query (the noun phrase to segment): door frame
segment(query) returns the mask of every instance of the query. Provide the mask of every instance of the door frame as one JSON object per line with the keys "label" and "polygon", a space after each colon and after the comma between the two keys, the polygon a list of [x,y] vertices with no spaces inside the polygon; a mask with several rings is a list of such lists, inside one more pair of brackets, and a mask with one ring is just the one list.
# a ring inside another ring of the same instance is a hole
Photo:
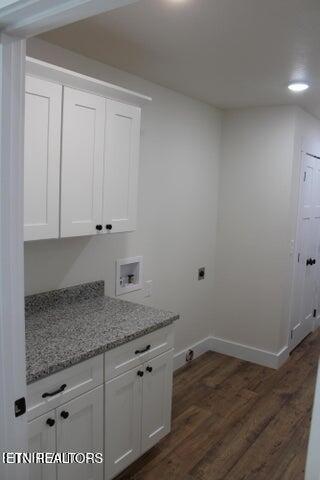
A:
{"label": "door frame", "polygon": [[[26,39],[49,30],[63,26],[94,15],[137,2],[137,0],[3,0],[0,9],[0,433],[0,453],[7,451],[25,451],[27,447],[27,430],[26,415],[15,416],[15,400],[26,397],[25,327],[24,310],[24,274],[23,201],[24,91],[26,48]],[[0,457],[0,479],[5,480],[28,480],[28,465],[4,464]]]}

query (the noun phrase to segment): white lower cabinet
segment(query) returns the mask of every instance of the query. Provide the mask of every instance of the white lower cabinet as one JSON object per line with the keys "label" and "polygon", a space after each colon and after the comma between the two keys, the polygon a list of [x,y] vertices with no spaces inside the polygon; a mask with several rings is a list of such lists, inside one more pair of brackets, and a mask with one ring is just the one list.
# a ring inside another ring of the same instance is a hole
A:
{"label": "white lower cabinet", "polygon": [[[113,478],[170,432],[173,360],[173,328],[169,326],[154,332],[86,361],[45,378],[28,386],[29,451],[42,452],[102,453],[104,463],[42,464],[30,464],[31,480],[108,480]],[[103,361],[105,366],[103,375]]]}
{"label": "white lower cabinet", "polygon": [[[28,444],[30,452],[56,452],[56,430],[55,426],[56,422],[56,412],[54,410],[33,420],[28,425]],[[41,464],[30,464],[29,471],[29,478],[33,480],[56,480],[56,465],[52,464],[51,465]]]}
{"label": "white lower cabinet", "polygon": [[142,454],[153,446],[162,438],[170,432],[171,418],[172,381],[173,361],[173,349],[155,358],[147,363],[145,369],[146,373],[143,382],[142,410],[141,445]]}
{"label": "white lower cabinet", "polygon": [[173,350],[172,349],[156,357],[121,375],[106,383],[105,407],[106,417],[105,449],[106,467],[106,480],[113,478],[147,450],[153,446],[162,438],[170,432],[171,416]]}
{"label": "white lower cabinet", "polygon": [[[57,452],[86,452],[99,453],[103,454],[103,385],[85,394],[80,396],[57,409]],[[71,464],[58,465],[58,480],[101,480],[103,477],[103,463],[75,463]]]}
{"label": "white lower cabinet", "polygon": [[139,369],[134,369],[106,383],[105,407],[106,415],[105,444],[106,478],[112,478],[133,462],[140,454],[141,424],[141,406],[142,384],[142,377],[138,376]]}
{"label": "white lower cabinet", "polygon": [[[103,385],[80,396],[52,411],[33,420],[28,424],[29,432],[29,451],[46,452],[84,452],[103,453]],[[31,478],[33,480],[103,480],[103,463],[74,463],[72,464],[57,464],[49,465],[31,464]]]}

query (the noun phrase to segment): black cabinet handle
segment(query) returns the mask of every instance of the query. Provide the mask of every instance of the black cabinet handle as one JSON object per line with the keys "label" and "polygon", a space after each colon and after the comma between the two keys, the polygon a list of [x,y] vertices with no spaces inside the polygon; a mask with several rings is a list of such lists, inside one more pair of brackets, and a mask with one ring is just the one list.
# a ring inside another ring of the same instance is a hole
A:
{"label": "black cabinet handle", "polygon": [[103,225],[98,224],[97,226],[96,224],[96,229],[97,231],[101,231],[103,227],[101,226]]}
{"label": "black cabinet handle", "polygon": [[62,411],[60,414],[61,417],[65,419],[67,419],[69,416],[69,412],[65,411]]}
{"label": "black cabinet handle", "polygon": [[151,366],[147,366],[146,369],[147,372],[151,373],[153,370],[153,368]]}
{"label": "black cabinet handle", "polygon": [[44,398],[54,396],[64,391],[67,386],[66,384],[63,384],[59,389],[55,391],[50,393],[48,392],[42,394],[42,398]]}
{"label": "black cabinet handle", "polygon": [[55,422],[55,420],[51,418],[49,418],[46,420],[46,424],[50,427],[54,426]]}
{"label": "black cabinet handle", "polygon": [[315,265],[316,263],[316,259],[312,259],[312,265]]}
{"label": "black cabinet handle", "polygon": [[112,225],[110,224],[106,224],[106,229],[108,230],[112,230]]}
{"label": "black cabinet handle", "polygon": [[151,345],[147,345],[144,349],[138,350],[135,351],[136,356],[137,354],[141,354],[147,352],[149,349],[150,351]]}
{"label": "black cabinet handle", "polygon": [[140,370],[137,372],[137,374],[138,376],[143,377],[144,376],[144,372]]}

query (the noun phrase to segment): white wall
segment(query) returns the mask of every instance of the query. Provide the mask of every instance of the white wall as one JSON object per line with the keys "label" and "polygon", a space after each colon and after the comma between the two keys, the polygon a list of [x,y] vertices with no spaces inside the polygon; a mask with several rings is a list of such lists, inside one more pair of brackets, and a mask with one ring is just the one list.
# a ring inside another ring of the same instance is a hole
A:
{"label": "white wall", "polygon": [[[212,107],[95,61],[36,39],[28,41],[28,55],[135,90],[153,97],[153,103],[143,108],[138,219],[138,229],[134,233],[60,240],[32,242],[25,245],[25,276],[26,294],[49,290],[88,281],[105,279],[108,294],[114,295],[115,259],[140,254],[144,256],[145,280],[153,279],[153,296],[145,299],[143,292],[136,292],[122,297],[179,312],[182,317],[176,328],[176,347],[178,351],[212,333],[214,258],[216,231],[221,122],[221,113]],[[207,266],[207,280],[198,282],[196,269],[201,266]]]}
{"label": "white wall", "polygon": [[286,339],[281,338],[283,325],[287,323],[288,314],[287,307],[287,277],[290,260],[290,209],[293,155],[294,149],[295,107],[269,107],[234,110],[226,112],[223,119],[222,150],[215,280],[214,335],[241,344],[276,353],[286,344]]}
{"label": "white wall", "polygon": [[[176,348],[180,350],[210,335],[246,346],[277,353],[288,344],[293,256],[290,243],[295,236],[301,144],[318,145],[320,134],[320,121],[296,107],[266,107],[230,110],[223,113],[207,105],[113,68],[34,38],[27,43],[29,55],[153,96],[153,103],[143,108],[138,229],[135,233],[102,237],[33,242],[25,246],[26,294],[104,278],[108,294],[114,295],[114,259],[142,254],[145,262],[145,280],[153,280],[153,296],[145,299],[143,291],[129,294],[125,298],[180,312],[182,317],[177,325]],[[207,269],[207,280],[197,281],[197,268],[204,265]],[[227,344],[220,342],[219,347],[223,350]]]}

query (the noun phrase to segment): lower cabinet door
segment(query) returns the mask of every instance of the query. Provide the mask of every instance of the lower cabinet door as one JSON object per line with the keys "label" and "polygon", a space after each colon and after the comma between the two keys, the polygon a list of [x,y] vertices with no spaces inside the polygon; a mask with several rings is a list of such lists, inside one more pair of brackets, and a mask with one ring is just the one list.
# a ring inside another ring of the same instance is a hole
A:
{"label": "lower cabinet door", "polygon": [[106,480],[113,478],[135,460],[141,454],[141,406],[142,384],[144,372],[142,367],[138,367],[123,374],[110,381],[105,384],[105,407],[106,417],[105,438],[106,460]]}
{"label": "lower cabinet door", "polygon": [[144,364],[144,372],[142,406],[142,430],[141,434],[142,452],[143,453],[152,447],[162,438],[170,432],[171,422],[172,386],[173,358],[173,349],[161,355],[156,357],[150,361]]}
{"label": "lower cabinet door", "polygon": [[[54,410],[44,415],[39,417],[28,423],[28,450],[31,452],[56,452],[56,415]],[[56,480],[56,464],[33,464],[35,463],[29,465],[29,478],[33,480]]]}
{"label": "lower cabinet door", "polygon": [[[104,423],[103,406],[103,385],[93,390],[78,397],[57,409],[57,452],[98,453],[103,454],[103,427]],[[59,464],[57,469],[58,473],[57,480],[102,480],[103,476],[103,463],[75,463],[71,464]],[[77,456],[79,460],[82,461],[81,456]]]}

